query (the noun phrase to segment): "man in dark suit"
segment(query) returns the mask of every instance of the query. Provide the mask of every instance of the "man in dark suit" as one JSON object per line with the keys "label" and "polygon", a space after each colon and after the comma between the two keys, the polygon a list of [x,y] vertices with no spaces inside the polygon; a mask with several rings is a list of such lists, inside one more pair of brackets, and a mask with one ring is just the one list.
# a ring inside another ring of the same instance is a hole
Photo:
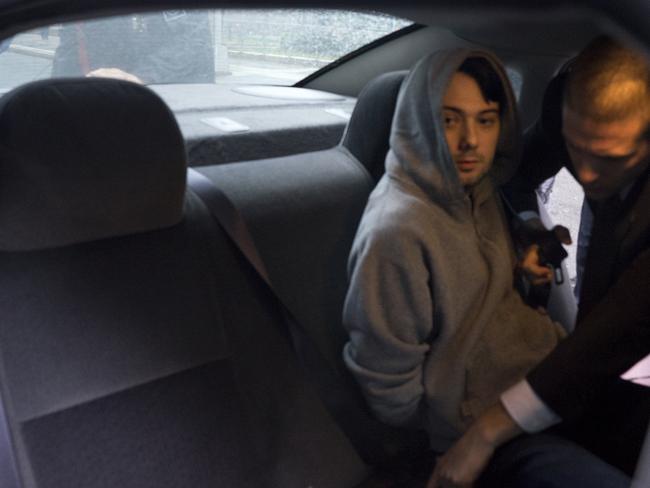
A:
{"label": "man in dark suit", "polygon": [[[531,479],[542,474],[548,479],[562,480],[562,476],[590,466],[575,464],[570,450],[585,448],[616,468],[610,486],[620,486],[621,480],[617,473],[633,471],[650,417],[650,389],[620,377],[650,353],[650,66],[643,56],[604,36],[591,42],[568,69],[551,82],[545,96],[542,117],[526,137],[522,166],[508,189],[518,211],[530,206],[530,190],[565,166],[582,185],[593,222],[588,247],[575,331],[523,380],[502,394],[501,401],[488,410],[439,461],[429,486],[463,486],[477,479],[494,456],[483,478],[484,482],[506,486],[528,486]],[[536,280],[550,279],[550,272],[539,265],[528,269]],[[603,486],[607,486],[607,468],[603,469]],[[563,486],[552,482],[544,486]],[[540,225],[531,219],[530,226]]]}

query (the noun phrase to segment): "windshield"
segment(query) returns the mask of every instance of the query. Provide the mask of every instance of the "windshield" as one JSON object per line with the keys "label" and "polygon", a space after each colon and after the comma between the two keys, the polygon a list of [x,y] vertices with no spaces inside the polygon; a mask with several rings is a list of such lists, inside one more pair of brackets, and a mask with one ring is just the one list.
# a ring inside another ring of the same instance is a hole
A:
{"label": "windshield", "polygon": [[340,57],[412,23],[382,14],[329,10],[174,10],[114,17],[97,20],[54,25],[26,32],[0,43],[0,88],[7,89],[32,80],[54,77],[81,76],[111,76],[149,84],[189,83],[232,84],[246,83],[292,85]]}

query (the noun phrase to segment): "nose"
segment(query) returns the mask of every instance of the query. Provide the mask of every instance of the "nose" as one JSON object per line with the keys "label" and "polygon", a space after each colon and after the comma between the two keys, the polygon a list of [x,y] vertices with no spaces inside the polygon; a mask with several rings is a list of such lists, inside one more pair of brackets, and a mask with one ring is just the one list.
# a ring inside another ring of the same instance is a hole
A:
{"label": "nose", "polygon": [[471,149],[475,149],[478,143],[477,138],[477,134],[475,124],[471,121],[465,121],[462,126],[462,131],[460,141],[460,149],[465,150]]}

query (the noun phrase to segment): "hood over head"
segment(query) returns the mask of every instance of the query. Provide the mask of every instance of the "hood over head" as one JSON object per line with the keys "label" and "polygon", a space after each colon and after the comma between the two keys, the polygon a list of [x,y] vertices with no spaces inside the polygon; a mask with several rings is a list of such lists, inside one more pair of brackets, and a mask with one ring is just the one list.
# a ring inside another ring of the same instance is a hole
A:
{"label": "hood over head", "polygon": [[456,166],[447,145],[442,114],[442,100],[452,77],[466,59],[472,57],[484,58],[489,62],[503,83],[507,106],[501,110],[500,133],[493,164],[488,173],[489,178],[497,185],[504,183],[511,177],[518,163],[520,147],[520,131],[514,94],[504,68],[496,56],[488,52],[460,48],[434,52],[422,59],[416,64],[403,84],[398,100],[390,134],[390,148],[386,160],[386,171],[389,176],[415,184],[435,203],[449,210],[454,203],[465,200],[465,192],[461,184]]}

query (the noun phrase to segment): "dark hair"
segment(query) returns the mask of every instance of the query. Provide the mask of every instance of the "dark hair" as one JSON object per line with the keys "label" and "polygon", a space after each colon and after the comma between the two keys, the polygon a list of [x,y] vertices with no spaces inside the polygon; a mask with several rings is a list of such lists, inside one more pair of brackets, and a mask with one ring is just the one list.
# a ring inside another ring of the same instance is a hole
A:
{"label": "dark hair", "polygon": [[503,115],[506,105],[506,96],[502,80],[488,60],[480,57],[469,57],[459,66],[458,71],[468,75],[476,81],[485,100],[489,102],[495,102],[499,103],[499,112]]}

